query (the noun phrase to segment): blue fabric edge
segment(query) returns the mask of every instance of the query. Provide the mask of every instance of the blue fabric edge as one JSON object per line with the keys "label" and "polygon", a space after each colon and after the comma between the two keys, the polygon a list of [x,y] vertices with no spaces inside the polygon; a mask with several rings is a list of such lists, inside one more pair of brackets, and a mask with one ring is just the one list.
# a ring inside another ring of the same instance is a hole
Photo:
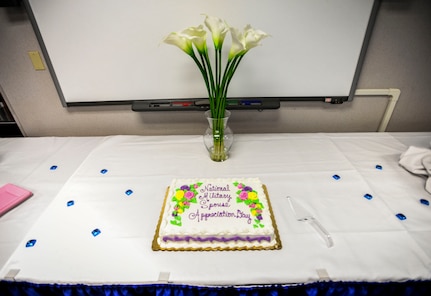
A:
{"label": "blue fabric edge", "polygon": [[345,296],[368,295],[410,295],[414,296],[421,295],[431,295],[431,280],[420,281],[388,282],[340,282],[330,281],[301,284],[284,284],[262,285],[232,286],[199,286],[179,284],[169,284],[105,285],[69,284],[41,284],[37,283],[8,281],[2,280],[0,283],[0,295],[6,296],[31,295],[37,296],[42,295],[46,296],[53,295],[81,296],[94,295],[146,295],[169,296],[191,296],[202,295],[206,296],[225,295],[257,296],[266,295],[305,295],[309,296],[328,295],[341,295]]}

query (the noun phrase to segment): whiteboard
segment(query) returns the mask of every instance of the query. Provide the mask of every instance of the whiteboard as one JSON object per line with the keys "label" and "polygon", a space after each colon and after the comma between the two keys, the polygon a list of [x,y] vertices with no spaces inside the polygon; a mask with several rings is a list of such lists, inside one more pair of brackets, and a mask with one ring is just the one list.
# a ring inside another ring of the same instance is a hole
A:
{"label": "whiteboard", "polygon": [[[224,18],[232,27],[243,28],[247,23],[272,35],[262,41],[262,45],[249,51],[242,61],[230,85],[228,96],[246,98],[272,97],[301,99],[307,97],[349,96],[355,86],[369,26],[375,7],[375,0],[121,0],[27,0],[26,4],[47,62],[64,106],[75,103],[110,102],[144,100],[206,98],[207,94],[200,72],[190,57],[176,47],[162,42],[163,38],[171,32],[203,24],[205,14]],[[230,46],[230,38],[226,37],[224,49],[227,53]]]}

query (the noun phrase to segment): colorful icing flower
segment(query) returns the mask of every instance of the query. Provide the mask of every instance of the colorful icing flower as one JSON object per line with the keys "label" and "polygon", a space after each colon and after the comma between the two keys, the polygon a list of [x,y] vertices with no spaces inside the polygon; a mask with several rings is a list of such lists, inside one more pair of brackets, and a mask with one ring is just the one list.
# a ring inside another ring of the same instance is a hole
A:
{"label": "colorful icing flower", "polygon": [[179,187],[181,188],[176,189],[175,193],[172,198],[172,200],[175,204],[173,208],[172,216],[173,218],[170,223],[177,226],[182,226],[181,219],[181,214],[183,214],[185,210],[189,208],[191,203],[197,203],[196,197],[197,193],[196,189],[203,184],[199,182],[195,184],[189,185],[183,185]]}
{"label": "colorful icing flower", "polygon": [[247,200],[248,198],[248,193],[245,191],[241,191],[240,195],[239,193],[239,198],[242,200]]}
{"label": "colorful icing flower", "polygon": [[248,197],[249,199],[254,201],[258,199],[257,194],[255,191],[250,191],[252,192],[248,192]]}
{"label": "colorful icing flower", "polygon": [[256,218],[253,225],[254,228],[259,228],[259,227],[263,228],[265,226],[260,222],[263,220],[262,211],[263,205],[259,200],[257,192],[250,187],[238,182],[234,182],[233,185],[239,189],[237,192],[238,197],[237,198],[237,203],[243,202],[249,207],[251,215]]}
{"label": "colorful icing flower", "polygon": [[187,191],[184,196],[185,198],[189,200],[195,196],[195,194],[191,191]]}
{"label": "colorful icing flower", "polygon": [[175,198],[179,201],[184,197],[184,191],[182,190],[177,190],[175,194]]}

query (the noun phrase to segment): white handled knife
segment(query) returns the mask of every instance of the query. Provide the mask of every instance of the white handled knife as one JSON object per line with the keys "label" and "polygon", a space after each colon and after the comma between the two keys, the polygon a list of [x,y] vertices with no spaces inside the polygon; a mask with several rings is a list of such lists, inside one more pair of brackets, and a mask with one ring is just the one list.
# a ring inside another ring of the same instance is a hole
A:
{"label": "white handled knife", "polygon": [[309,213],[299,204],[296,202],[294,202],[290,196],[287,196],[290,206],[298,222],[299,221],[305,221],[310,223],[322,238],[325,242],[328,248],[333,247],[334,243],[331,236],[327,230],[323,227],[317,219],[316,219]]}

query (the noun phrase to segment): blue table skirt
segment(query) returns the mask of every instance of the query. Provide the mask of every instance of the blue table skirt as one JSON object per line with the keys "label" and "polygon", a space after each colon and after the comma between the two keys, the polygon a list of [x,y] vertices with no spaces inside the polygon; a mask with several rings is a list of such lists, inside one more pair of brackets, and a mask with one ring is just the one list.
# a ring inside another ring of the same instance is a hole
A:
{"label": "blue table skirt", "polygon": [[228,296],[235,295],[247,296],[276,295],[301,295],[314,296],[323,295],[327,296],[338,295],[350,296],[355,295],[410,295],[414,296],[423,295],[431,295],[431,281],[414,281],[381,283],[359,282],[320,282],[307,284],[287,285],[264,285],[242,286],[201,287],[197,286],[168,284],[134,285],[89,285],[43,284],[39,284],[24,282],[0,281],[0,295],[4,296],[11,295],[35,295],[39,296],[60,295],[74,296],[89,295],[105,295],[109,296],[118,295],[146,295],[169,296],[191,296],[202,295],[213,296],[224,295]]}

